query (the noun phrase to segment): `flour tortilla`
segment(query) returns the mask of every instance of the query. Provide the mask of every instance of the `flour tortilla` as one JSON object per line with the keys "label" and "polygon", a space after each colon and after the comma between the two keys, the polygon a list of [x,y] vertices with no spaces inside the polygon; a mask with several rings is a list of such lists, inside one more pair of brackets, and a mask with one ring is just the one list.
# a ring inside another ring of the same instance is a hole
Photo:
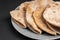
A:
{"label": "flour tortilla", "polygon": [[[42,2],[40,4],[41,6],[36,9],[33,14],[34,19],[36,23],[40,29],[50,34],[52,34],[52,35],[56,35],[56,33],[50,29],[49,28],[45,23],[42,16],[45,9],[49,3],[48,3],[49,2],[48,0],[45,1],[42,0]],[[46,3],[45,2],[46,2]],[[44,3],[45,3],[45,4]]]}
{"label": "flour tortilla", "polygon": [[14,10],[10,12],[12,18],[14,18],[17,22],[21,23],[19,24],[23,24],[21,26],[23,27],[21,28],[26,28],[27,27],[26,22],[25,14],[27,6],[31,3],[29,2],[25,2],[21,4],[20,4],[18,8],[19,9]]}
{"label": "flour tortilla", "polygon": [[23,13],[17,10],[14,10],[10,12],[12,18],[14,19],[21,24],[22,24],[23,27],[21,28],[26,28],[27,27],[25,23],[25,19],[24,18]]}
{"label": "flour tortilla", "polygon": [[53,4],[49,4],[49,5],[46,9],[43,14],[43,18],[49,23],[57,27],[60,27],[60,6],[58,2],[55,3],[55,1]]}
{"label": "flour tortilla", "polygon": [[[39,29],[34,21],[32,14],[33,16],[33,12],[36,8],[37,7],[35,2],[33,2],[27,7],[26,14],[26,19],[29,29],[30,29],[34,32],[38,34],[41,34],[42,33],[41,29]],[[29,27],[29,25],[30,25],[30,26]]]}

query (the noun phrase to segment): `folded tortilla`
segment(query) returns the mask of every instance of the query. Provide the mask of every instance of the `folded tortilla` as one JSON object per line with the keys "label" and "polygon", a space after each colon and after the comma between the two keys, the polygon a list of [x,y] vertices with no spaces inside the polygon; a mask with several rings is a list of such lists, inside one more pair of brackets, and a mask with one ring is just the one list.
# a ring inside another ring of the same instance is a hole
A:
{"label": "folded tortilla", "polygon": [[[37,27],[36,22],[35,24],[32,14],[33,16],[33,11],[35,10],[37,6],[34,4],[36,2],[32,2],[27,8],[26,13],[26,20],[29,28],[34,32],[38,34],[41,34],[43,32]],[[30,26],[29,27],[29,25],[30,25]]]}
{"label": "folded tortilla", "polygon": [[20,5],[17,9],[10,12],[12,18],[14,19],[21,24],[22,24],[22,28],[26,28],[27,27],[26,22],[26,20],[25,15],[27,6],[31,3],[29,2],[25,2],[21,4]]}
{"label": "folded tortilla", "polygon": [[[48,2],[49,2],[48,0],[44,1],[42,0],[42,2],[40,3],[40,7],[39,7],[34,11],[33,16],[36,23],[40,29],[48,33],[53,35],[56,35],[56,33],[50,29],[49,29],[49,27],[46,25],[42,15],[43,15],[43,12],[44,12],[45,8],[47,7],[48,4],[49,4]],[[45,3],[46,2],[46,3]],[[45,4],[44,3],[45,3]]]}

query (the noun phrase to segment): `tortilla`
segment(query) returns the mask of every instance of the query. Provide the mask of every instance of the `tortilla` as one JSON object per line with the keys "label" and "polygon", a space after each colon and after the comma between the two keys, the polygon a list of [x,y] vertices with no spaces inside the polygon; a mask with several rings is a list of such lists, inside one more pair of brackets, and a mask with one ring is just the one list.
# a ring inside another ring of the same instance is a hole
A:
{"label": "tortilla", "polygon": [[43,14],[43,18],[49,23],[57,27],[60,27],[60,7],[58,3],[55,4],[54,2],[53,4],[49,4],[49,5],[46,9]]}
{"label": "tortilla", "polygon": [[19,5],[21,6],[18,7],[18,11],[17,9],[10,12],[10,13],[12,17],[13,18],[18,22],[21,24],[22,24],[23,27],[21,28],[26,28],[27,27],[26,22],[26,20],[25,15],[27,6],[31,3],[29,2],[25,2]]}
{"label": "tortilla", "polygon": [[[37,26],[35,22],[34,21],[33,16],[32,18],[33,12],[36,8],[37,7],[34,3],[33,1],[27,8],[26,13],[26,20],[28,25],[31,25],[29,26],[28,26],[33,32],[38,33],[38,31],[40,35],[42,32]],[[33,7],[34,7],[34,8],[33,9]],[[34,31],[35,30],[37,31]]]}
{"label": "tortilla", "polygon": [[23,13],[17,10],[14,10],[10,12],[12,18],[16,20],[17,22],[21,23],[23,27],[21,28],[26,28],[28,26],[26,26],[24,17]]}
{"label": "tortilla", "polygon": [[[39,28],[44,31],[46,32],[53,35],[56,35],[56,33],[50,29],[49,29],[49,27],[45,24],[45,21],[44,21],[43,16],[42,16],[44,11],[45,11],[45,9],[49,3],[48,2],[49,2],[48,0],[45,1],[42,0],[42,2],[40,3],[40,6],[34,11],[33,15],[34,19]],[[46,3],[45,2],[46,2]],[[45,3],[45,4],[44,4]]]}

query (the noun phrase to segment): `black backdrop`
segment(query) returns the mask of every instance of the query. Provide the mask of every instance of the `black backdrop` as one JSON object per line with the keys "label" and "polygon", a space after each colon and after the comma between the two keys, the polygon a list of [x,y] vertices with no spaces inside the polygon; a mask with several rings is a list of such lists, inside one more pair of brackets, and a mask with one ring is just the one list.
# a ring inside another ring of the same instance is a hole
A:
{"label": "black backdrop", "polygon": [[[13,27],[11,23],[10,16],[9,12],[14,9],[21,3],[25,1],[28,1],[26,0],[0,0],[0,40],[35,40],[24,36],[16,31]],[[57,1],[58,1],[59,0],[57,0]]]}

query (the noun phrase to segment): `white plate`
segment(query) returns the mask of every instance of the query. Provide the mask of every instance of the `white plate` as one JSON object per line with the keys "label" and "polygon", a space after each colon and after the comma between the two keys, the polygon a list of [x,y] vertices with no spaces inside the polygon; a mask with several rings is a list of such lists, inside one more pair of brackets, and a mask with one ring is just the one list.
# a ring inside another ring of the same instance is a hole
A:
{"label": "white plate", "polygon": [[27,29],[24,29],[20,27],[12,20],[11,20],[13,27],[20,33],[30,38],[41,40],[51,40],[60,38],[60,35],[53,36],[46,34],[44,34],[38,35],[34,33]]}
{"label": "white plate", "polygon": [[[20,27],[11,19],[12,24],[13,26],[17,31],[25,36],[26,36],[30,38],[41,40],[51,40],[60,38],[60,35],[53,36],[46,34],[44,34],[38,35],[34,33],[27,29],[24,29]],[[19,7],[18,7],[14,10],[18,10]]]}

